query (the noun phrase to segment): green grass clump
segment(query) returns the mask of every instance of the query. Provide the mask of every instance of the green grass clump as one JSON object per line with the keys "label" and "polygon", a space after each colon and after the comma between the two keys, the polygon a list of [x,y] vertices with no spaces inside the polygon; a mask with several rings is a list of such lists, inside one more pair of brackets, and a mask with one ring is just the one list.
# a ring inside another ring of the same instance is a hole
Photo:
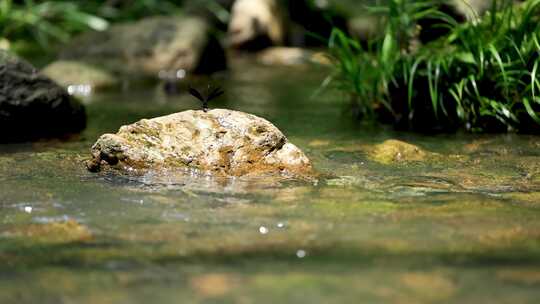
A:
{"label": "green grass clump", "polygon": [[[336,70],[333,78],[338,80],[338,88],[350,94],[357,113],[363,118],[374,119],[393,123],[400,127],[419,131],[452,130],[463,127],[472,131],[492,132],[515,130],[523,132],[540,132],[540,83],[538,76],[540,61],[540,0],[527,0],[517,6],[511,2],[494,3],[493,8],[482,17],[477,16],[471,20],[461,24],[448,15],[438,10],[435,3],[423,1],[391,0],[387,6],[373,9],[377,13],[383,13],[386,20],[383,35],[364,46],[338,30],[334,31],[329,44],[335,63]],[[431,29],[446,29],[446,34],[436,40],[422,45],[416,39],[420,30],[418,26],[419,20],[432,20]]]}

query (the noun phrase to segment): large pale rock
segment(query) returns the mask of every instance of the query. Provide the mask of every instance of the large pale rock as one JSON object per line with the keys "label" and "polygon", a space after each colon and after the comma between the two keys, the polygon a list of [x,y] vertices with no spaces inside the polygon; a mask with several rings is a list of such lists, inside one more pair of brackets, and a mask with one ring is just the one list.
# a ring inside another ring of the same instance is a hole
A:
{"label": "large pale rock", "polygon": [[466,0],[468,1],[460,0],[450,0],[449,2],[452,7],[456,13],[463,17],[464,17],[468,20],[473,20],[481,16],[491,8],[493,4],[493,0]]}
{"label": "large pale rock", "polygon": [[218,175],[240,176],[265,174],[306,175],[311,174],[311,165],[309,160],[301,150],[291,143],[287,139],[276,127],[266,120],[250,114],[229,110],[215,109],[208,112],[190,110],[152,119],[144,119],[133,124],[121,127],[118,133],[102,135],[92,147],[92,158],[87,165],[90,171],[99,171],[103,166],[127,172],[139,169],[161,169],[192,168]]}
{"label": "large pale rock", "polygon": [[0,50],[4,50],[6,51],[10,49],[11,45],[9,41],[9,40],[0,37]]}
{"label": "large pale rock", "polygon": [[209,73],[222,70],[226,67],[224,51],[215,37],[211,35],[210,25],[200,17],[160,17],[147,18],[137,22],[114,25],[108,30],[104,32],[89,32],[75,39],[65,50],[61,55],[62,59],[81,60],[110,69],[115,72],[129,75],[133,74],[157,77],[161,71],[175,71],[182,70],[195,73]]}
{"label": "large pale rock", "polygon": [[105,70],[82,62],[65,60],[59,60],[47,65],[41,72],[69,91],[71,90],[75,92],[77,87],[85,87],[92,91],[113,87],[119,84],[118,79],[112,74]]}
{"label": "large pale rock", "polygon": [[231,18],[228,31],[229,40],[232,46],[237,48],[258,49],[272,45],[283,45],[286,32],[282,10],[279,1],[275,0],[236,0],[232,7]]}
{"label": "large pale rock", "polygon": [[86,126],[86,116],[84,107],[70,96],[64,89],[45,76],[41,75],[32,65],[0,49],[0,142],[22,141],[42,137],[57,136],[80,131]]}

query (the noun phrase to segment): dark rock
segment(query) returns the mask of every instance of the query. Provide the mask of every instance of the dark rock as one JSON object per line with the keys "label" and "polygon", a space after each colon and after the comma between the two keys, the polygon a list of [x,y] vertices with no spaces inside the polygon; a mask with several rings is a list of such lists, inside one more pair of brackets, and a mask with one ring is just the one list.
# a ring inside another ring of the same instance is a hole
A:
{"label": "dark rock", "polygon": [[302,47],[326,46],[333,29],[338,28],[344,31],[348,31],[346,16],[336,9],[335,5],[328,5],[321,7],[316,5],[311,0],[295,0],[293,1],[287,1],[288,16],[291,24],[288,34],[288,45]]}
{"label": "dark rock", "polygon": [[[487,11],[491,9],[494,3],[494,0],[472,0],[468,1],[456,0],[447,1],[433,2],[437,9],[460,23],[467,21],[471,21],[484,15]],[[446,27],[440,24],[444,23],[440,18],[436,17],[431,18],[424,18],[419,20],[418,24],[420,28],[419,38],[422,43],[428,43],[446,35],[450,32],[450,24]],[[504,5],[506,2],[501,1],[500,5]]]}
{"label": "dark rock", "polygon": [[32,65],[0,49],[0,142],[9,142],[27,140],[43,137],[59,136],[80,131],[86,126],[86,116],[84,107],[70,96],[65,90],[48,78],[38,73]]}

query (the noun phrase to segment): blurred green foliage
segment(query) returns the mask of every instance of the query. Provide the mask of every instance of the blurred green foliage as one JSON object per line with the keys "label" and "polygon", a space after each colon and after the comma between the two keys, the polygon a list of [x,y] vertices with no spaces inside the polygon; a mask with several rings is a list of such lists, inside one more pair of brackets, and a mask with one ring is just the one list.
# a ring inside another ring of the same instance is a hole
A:
{"label": "blurred green foliage", "polygon": [[13,41],[20,39],[26,39],[31,36],[42,46],[48,46],[51,39],[62,41],[66,41],[72,33],[80,31],[88,28],[98,30],[105,30],[108,26],[108,22],[104,19],[92,14],[87,13],[81,10],[79,5],[75,2],[53,1],[44,1],[36,2],[29,0],[24,1],[0,0],[0,35],[5,39]]}
{"label": "blurred green foliage", "polygon": [[182,1],[148,0],[125,0],[93,1],[89,0],[67,1],[56,0],[44,1],[24,0],[20,1],[12,0],[0,0],[0,36],[5,40],[21,44],[27,44],[31,47],[40,47],[45,49],[51,46],[51,42],[65,42],[75,34],[87,30],[94,30],[99,31],[106,30],[112,22],[134,20],[145,16],[163,14],[171,14],[179,12]]}

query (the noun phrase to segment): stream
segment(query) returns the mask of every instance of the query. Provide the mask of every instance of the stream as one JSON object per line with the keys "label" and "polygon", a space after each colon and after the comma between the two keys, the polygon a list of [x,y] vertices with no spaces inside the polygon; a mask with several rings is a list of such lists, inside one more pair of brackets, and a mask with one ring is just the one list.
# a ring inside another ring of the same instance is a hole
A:
{"label": "stream", "polygon": [[[239,303],[537,303],[540,296],[540,137],[512,134],[446,134],[431,136],[398,132],[389,127],[363,125],[351,118],[341,95],[333,90],[314,94],[327,72],[315,67],[281,68],[245,63],[232,69],[222,83],[226,93],[210,107],[239,110],[264,117],[280,128],[290,141],[303,150],[321,174],[318,180],[252,179],[153,174],[136,177],[89,173],[84,166],[91,146],[101,134],[115,132],[122,125],[148,118],[199,107],[196,100],[186,94],[167,96],[154,86],[139,86],[95,94],[85,99],[89,121],[87,129],[76,138],[20,144],[0,145],[0,303]],[[423,153],[413,160],[378,157],[381,145],[390,138],[418,146]]]}

